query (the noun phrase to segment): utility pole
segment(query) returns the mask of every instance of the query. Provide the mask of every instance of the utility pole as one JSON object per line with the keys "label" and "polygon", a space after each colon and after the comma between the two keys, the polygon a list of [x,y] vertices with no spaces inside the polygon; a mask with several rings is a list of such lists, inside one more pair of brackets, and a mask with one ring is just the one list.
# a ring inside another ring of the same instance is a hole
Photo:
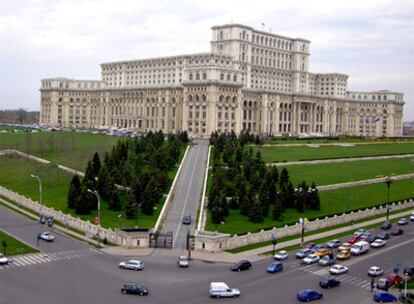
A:
{"label": "utility pole", "polygon": [[389,209],[390,205],[389,207],[390,200],[389,195],[390,197],[390,187],[392,183],[392,180],[388,175],[385,180],[385,182],[387,186],[387,204],[386,221],[389,221]]}
{"label": "utility pole", "polygon": [[98,219],[97,224],[98,228],[97,233],[98,234],[97,236],[98,248],[100,245],[100,239],[99,232],[99,228],[101,224],[101,220],[100,213],[101,206],[99,193],[95,190],[87,189],[88,192],[93,194],[97,197],[98,205]]}
{"label": "utility pole", "polygon": [[42,183],[40,177],[36,175],[32,174],[31,173],[31,177],[37,180],[39,184],[39,202],[41,206],[40,208],[39,215],[43,214],[42,213],[43,206],[42,199]]}

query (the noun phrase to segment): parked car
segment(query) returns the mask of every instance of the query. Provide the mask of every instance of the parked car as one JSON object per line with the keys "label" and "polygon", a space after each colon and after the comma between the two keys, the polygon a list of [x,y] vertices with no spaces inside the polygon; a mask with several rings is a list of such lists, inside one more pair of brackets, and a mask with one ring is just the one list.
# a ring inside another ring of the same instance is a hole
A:
{"label": "parked car", "polygon": [[333,278],[322,278],[324,279],[320,280],[319,285],[323,288],[328,288],[339,286],[341,282],[340,281]]}
{"label": "parked car", "polygon": [[0,265],[7,265],[8,263],[8,259],[7,257],[0,253]]}
{"label": "parked car", "polygon": [[304,244],[303,249],[311,249],[317,244],[313,243],[306,243],[308,244]]}
{"label": "parked car", "polygon": [[399,283],[403,281],[403,278],[399,275],[395,273],[391,273],[393,274],[389,274],[386,276],[386,280],[387,278],[391,283],[391,285],[394,285]]}
{"label": "parked car", "polygon": [[314,254],[311,254],[309,255],[303,259],[303,263],[308,265],[310,264],[317,263],[319,261],[320,257],[318,255]]}
{"label": "parked car", "polygon": [[351,254],[356,255],[360,255],[368,252],[370,247],[370,245],[368,242],[364,241],[360,241],[356,243],[351,247]]}
{"label": "parked car", "polygon": [[338,247],[338,250],[341,251],[346,250],[350,250],[350,249],[352,246],[353,245],[347,242],[344,243],[342,243],[342,245]]}
{"label": "parked car", "polygon": [[233,271],[237,271],[250,270],[252,267],[252,263],[247,260],[242,260],[238,262],[233,264],[231,267],[232,272]]}
{"label": "parked car", "polygon": [[390,288],[392,284],[391,281],[386,278],[380,278],[377,282],[376,287],[378,288],[376,289],[388,290],[389,286]]}
{"label": "parked car", "polygon": [[121,292],[124,294],[134,294],[144,296],[148,295],[149,291],[146,287],[140,284],[136,283],[127,283],[122,285]]}
{"label": "parked car", "polygon": [[414,221],[414,212],[412,212],[410,217],[410,221]]}
{"label": "parked car", "polygon": [[319,260],[319,265],[324,266],[329,266],[335,264],[336,260],[336,258],[332,255],[334,254],[330,254],[330,255],[325,256]]}
{"label": "parked car", "polygon": [[407,225],[408,224],[408,220],[406,218],[402,218],[396,223],[399,225]]}
{"label": "parked car", "polygon": [[296,258],[301,259],[302,259],[311,254],[314,254],[315,252],[314,250],[310,249],[303,249],[301,250],[295,254]]}
{"label": "parked car", "polygon": [[192,220],[191,215],[186,215],[184,216],[183,216],[182,220],[182,224],[186,225],[190,225],[192,222]]}
{"label": "parked car", "polygon": [[405,275],[410,276],[408,277],[414,276],[414,266],[411,266],[404,268],[403,273]]}
{"label": "parked car", "polygon": [[337,264],[333,266],[329,269],[329,272],[333,275],[337,275],[345,273],[348,271],[348,267],[341,265]]}
{"label": "parked car", "polygon": [[322,244],[316,244],[314,245],[313,245],[311,249],[315,251],[315,252],[323,248],[326,248],[326,245]]}
{"label": "parked car", "polygon": [[364,239],[363,240],[371,244],[372,243],[377,239],[379,238],[375,235],[372,235]]}
{"label": "parked car", "polygon": [[47,242],[53,242],[55,238],[53,235],[48,232],[42,232],[40,235],[40,239],[41,239]]}
{"label": "parked car", "polygon": [[282,251],[278,251],[274,256],[274,259],[277,260],[283,260],[287,259],[289,255],[287,251],[285,250],[280,250]]}
{"label": "parked car", "polygon": [[380,229],[385,230],[391,229],[392,227],[392,226],[391,222],[387,221],[383,223],[380,227]]}
{"label": "parked car", "polygon": [[368,276],[373,277],[381,276],[383,273],[384,272],[382,268],[375,266],[373,266],[369,268],[368,272]]}
{"label": "parked car", "polygon": [[365,239],[371,236],[372,235],[371,232],[366,231],[364,232],[360,235],[361,237],[361,239]]}
{"label": "parked car", "polygon": [[332,253],[331,250],[330,250],[326,248],[322,248],[320,249],[317,251],[316,251],[315,255],[320,256],[318,257],[323,257]]}
{"label": "parked car", "polygon": [[340,251],[336,256],[336,259],[341,260],[345,260],[350,258],[351,256],[351,254],[350,250],[344,250]]}
{"label": "parked car", "polygon": [[380,292],[375,292],[373,296],[374,301],[381,303],[389,303],[396,302],[397,300],[397,298],[393,295],[387,292],[383,291],[378,291]]}
{"label": "parked car", "polygon": [[141,270],[144,268],[144,264],[142,261],[138,260],[130,260],[126,261],[123,261],[119,263],[119,268],[122,269],[137,270],[135,271]]}
{"label": "parked car", "polygon": [[390,238],[390,233],[386,232],[382,232],[384,233],[380,233],[377,238],[384,240],[386,240]]}
{"label": "parked car", "polygon": [[371,242],[371,247],[374,248],[378,248],[382,247],[386,245],[386,241],[382,239],[376,239],[372,244]]}
{"label": "parked car", "polygon": [[266,271],[269,273],[275,273],[283,270],[283,264],[280,262],[276,262],[271,264],[266,268]]}
{"label": "parked car", "polygon": [[189,266],[189,260],[187,256],[179,256],[178,260],[177,262],[179,267],[184,268],[190,267]]}
{"label": "parked car", "polygon": [[361,236],[365,231],[365,229],[361,228],[360,228],[354,232],[354,235]]}
{"label": "parked car", "polygon": [[240,292],[239,290],[234,288],[230,288],[226,283],[222,282],[211,282],[209,292],[211,297],[219,298],[224,297],[238,297],[240,296]]}
{"label": "parked car", "polygon": [[302,302],[306,302],[321,299],[323,296],[324,295],[320,292],[316,290],[310,289],[305,289],[307,290],[303,290],[297,293],[297,299]]}
{"label": "parked car", "polygon": [[341,245],[342,241],[340,240],[335,239],[335,240],[330,241],[327,243],[327,247],[330,248],[337,248]]}
{"label": "parked car", "polygon": [[404,232],[404,230],[400,228],[396,228],[392,230],[391,233],[391,234],[395,236],[402,235]]}
{"label": "parked car", "polygon": [[354,244],[360,241],[361,239],[362,238],[358,235],[354,235],[348,239],[347,242],[351,244]]}

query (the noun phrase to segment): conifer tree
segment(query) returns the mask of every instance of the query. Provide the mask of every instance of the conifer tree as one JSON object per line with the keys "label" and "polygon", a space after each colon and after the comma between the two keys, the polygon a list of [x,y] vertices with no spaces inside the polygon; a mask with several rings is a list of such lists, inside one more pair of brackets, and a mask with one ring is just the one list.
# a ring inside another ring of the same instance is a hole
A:
{"label": "conifer tree", "polygon": [[135,197],[132,191],[129,191],[128,194],[125,206],[125,215],[127,219],[133,219],[136,217],[137,213],[137,203],[135,199]]}
{"label": "conifer tree", "polygon": [[77,205],[77,201],[79,200],[81,192],[81,183],[79,178],[78,175],[74,175],[71,181],[69,189],[68,194],[67,202],[68,208],[74,209]]}

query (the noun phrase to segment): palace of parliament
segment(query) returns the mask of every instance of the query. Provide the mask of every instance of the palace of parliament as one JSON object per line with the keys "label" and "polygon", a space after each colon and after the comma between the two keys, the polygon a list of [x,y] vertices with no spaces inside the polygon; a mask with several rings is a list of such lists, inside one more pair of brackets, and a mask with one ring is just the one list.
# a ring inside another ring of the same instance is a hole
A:
{"label": "palace of parliament", "polygon": [[309,135],[402,136],[403,93],[386,90],[363,92],[349,91],[347,87],[348,75],[337,73],[313,73],[309,71],[310,51],[310,41],[300,38],[291,38],[257,30],[238,23],[212,27],[211,52],[125,61],[101,63],[101,80],[80,80],[64,78],[53,78],[43,79],[41,85],[41,100],[40,123],[52,126],[84,128],[125,128],[141,132],[161,130],[166,133],[186,130],[192,137],[207,137],[214,131],[239,133],[244,130],[263,135]]}

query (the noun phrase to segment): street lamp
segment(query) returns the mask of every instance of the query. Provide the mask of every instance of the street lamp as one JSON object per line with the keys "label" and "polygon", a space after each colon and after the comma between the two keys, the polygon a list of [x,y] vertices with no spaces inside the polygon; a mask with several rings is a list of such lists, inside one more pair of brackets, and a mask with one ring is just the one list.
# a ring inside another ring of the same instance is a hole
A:
{"label": "street lamp", "polygon": [[390,220],[389,219],[389,205],[390,201],[389,197],[390,193],[390,187],[392,183],[392,179],[388,176],[385,178],[385,182],[387,186],[387,203],[386,207],[387,205],[386,221]]}
{"label": "street lamp", "polygon": [[42,203],[42,183],[40,177],[36,175],[32,174],[30,176],[38,181],[39,185],[39,202],[41,206],[40,210],[39,212],[41,216],[43,204]]}
{"label": "street lamp", "polygon": [[98,236],[98,247],[99,245],[99,229],[101,221],[100,220],[100,209],[101,205],[100,202],[100,197],[97,191],[95,190],[87,189],[88,192],[93,194],[97,197],[98,205],[98,220],[97,222],[98,228],[97,232]]}

